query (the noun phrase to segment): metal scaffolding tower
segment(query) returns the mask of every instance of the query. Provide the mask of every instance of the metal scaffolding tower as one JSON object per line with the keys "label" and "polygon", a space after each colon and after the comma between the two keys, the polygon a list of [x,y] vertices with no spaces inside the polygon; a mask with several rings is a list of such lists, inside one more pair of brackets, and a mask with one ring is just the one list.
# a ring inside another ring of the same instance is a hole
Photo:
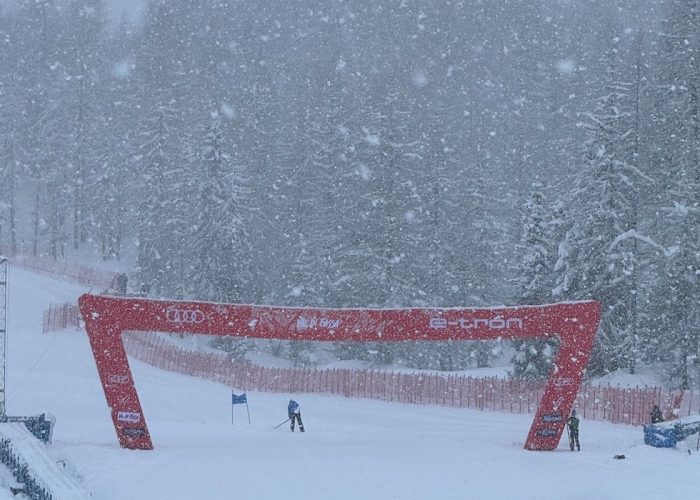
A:
{"label": "metal scaffolding tower", "polygon": [[8,282],[8,272],[9,262],[6,257],[0,255],[0,419],[6,417],[6,363],[7,341],[7,316],[8,296],[7,292]]}

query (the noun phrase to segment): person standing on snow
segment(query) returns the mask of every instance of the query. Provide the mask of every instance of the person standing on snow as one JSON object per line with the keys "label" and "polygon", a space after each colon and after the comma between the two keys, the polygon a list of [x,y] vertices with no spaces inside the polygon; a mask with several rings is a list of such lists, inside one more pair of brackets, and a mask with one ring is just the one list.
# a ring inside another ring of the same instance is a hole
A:
{"label": "person standing on snow", "polygon": [[304,432],[304,428],[302,423],[300,411],[300,407],[298,403],[291,398],[288,405],[288,414],[290,421],[290,428],[292,432],[294,432],[295,424],[295,420],[298,421],[299,427],[300,432]]}
{"label": "person standing on snow", "polygon": [[574,451],[574,446],[576,446],[577,451],[580,451],[579,434],[579,425],[580,421],[577,416],[576,410],[572,410],[571,416],[567,420],[567,424],[569,432],[569,442],[571,451]]}
{"label": "person standing on snow", "polygon": [[658,405],[654,405],[650,415],[652,425],[653,424],[659,423],[664,421],[664,419],[661,411]]}

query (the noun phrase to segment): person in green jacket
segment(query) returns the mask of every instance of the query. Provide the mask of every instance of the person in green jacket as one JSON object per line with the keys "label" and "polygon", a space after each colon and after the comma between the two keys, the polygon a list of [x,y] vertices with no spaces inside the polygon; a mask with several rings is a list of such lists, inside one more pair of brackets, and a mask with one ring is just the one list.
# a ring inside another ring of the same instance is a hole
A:
{"label": "person in green jacket", "polygon": [[569,443],[571,451],[574,451],[574,446],[576,446],[576,450],[580,452],[579,433],[579,425],[580,421],[576,414],[576,410],[572,410],[571,416],[567,419],[567,423],[569,436]]}

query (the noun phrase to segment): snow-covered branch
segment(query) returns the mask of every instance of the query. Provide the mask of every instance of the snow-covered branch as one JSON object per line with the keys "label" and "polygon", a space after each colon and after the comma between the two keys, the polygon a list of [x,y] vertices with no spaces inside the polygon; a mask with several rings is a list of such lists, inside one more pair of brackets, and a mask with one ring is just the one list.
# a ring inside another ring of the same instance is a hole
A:
{"label": "snow-covered branch", "polygon": [[629,230],[624,232],[617,236],[614,241],[610,245],[608,250],[611,251],[620,243],[626,240],[631,239],[636,239],[649,245],[654,248],[660,250],[667,257],[671,256],[671,253],[668,249],[656,242],[650,237],[643,235],[639,233],[634,229]]}

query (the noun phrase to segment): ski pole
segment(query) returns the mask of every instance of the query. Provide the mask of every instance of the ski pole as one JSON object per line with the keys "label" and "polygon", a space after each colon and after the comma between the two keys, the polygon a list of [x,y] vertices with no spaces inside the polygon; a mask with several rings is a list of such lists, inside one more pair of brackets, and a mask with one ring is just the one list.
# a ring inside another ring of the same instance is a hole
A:
{"label": "ski pole", "polygon": [[284,424],[290,421],[291,419],[292,418],[288,418],[288,419],[274,427],[275,429],[278,428]]}

